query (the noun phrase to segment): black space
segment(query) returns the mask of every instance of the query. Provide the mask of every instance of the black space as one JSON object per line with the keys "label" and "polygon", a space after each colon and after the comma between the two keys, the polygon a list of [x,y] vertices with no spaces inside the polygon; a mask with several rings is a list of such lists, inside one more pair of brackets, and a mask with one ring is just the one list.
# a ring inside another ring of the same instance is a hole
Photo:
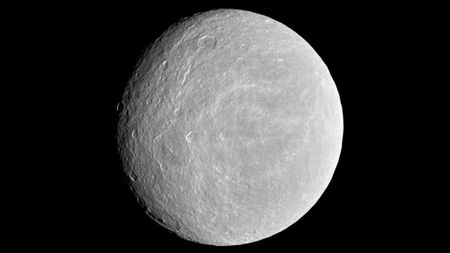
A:
{"label": "black space", "polygon": [[[226,251],[231,248],[206,246],[185,241],[162,228],[147,217],[129,189],[122,171],[117,151],[116,139],[117,115],[116,108],[141,52],[169,26],[183,17],[216,8],[231,8],[244,9],[263,14],[281,22],[294,30],[310,43],[327,65],[339,90],[344,112],[344,139],[341,157],[332,182],[319,201],[302,219],[284,231],[270,238],[248,245],[231,247],[232,250],[249,251],[283,250],[304,251],[314,249],[364,249],[383,248],[390,243],[399,241],[398,232],[405,228],[401,216],[392,206],[392,196],[386,197],[389,182],[378,181],[395,165],[386,166],[379,158],[389,159],[397,142],[390,143],[388,148],[379,149],[385,133],[395,136],[396,127],[385,123],[400,115],[379,113],[394,98],[393,89],[386,93],[386,78],[393,70],[383,62],[398,45],[392,37],[402,32],[401,24],[392,22],[396,14],[387,7],[375,9],[371,6],[319,6],[293,5],[228,3],[224,4],[179,4],[169,2],[160,5],[110,6],[61,6],[35,28],[48,31],[51,35],[42,52],[42,58],[51,50],[51,68],[56,72],[51,81],[58,84],[50,88],[47,101],[52,110],[47,116],[56,122],[51,131],[58,144],[52,144],[52,158],[48,165],[52,175],[45,198],[48,202],[39,207],[43,215],[37,228],[37,236],[42,235],[41,243],[70,247],[136,250],[154,252],[161,250],[203,251],[218,250]],[[388,61],[396,61],[396,55],[390,55]],[[402,199],[401,193],[393,198]]]}

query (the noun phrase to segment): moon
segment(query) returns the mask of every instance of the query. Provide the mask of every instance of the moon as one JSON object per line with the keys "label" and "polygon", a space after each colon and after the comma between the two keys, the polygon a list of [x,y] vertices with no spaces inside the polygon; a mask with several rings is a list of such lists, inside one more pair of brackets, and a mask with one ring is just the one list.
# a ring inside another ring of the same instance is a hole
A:
{"label": "moon", "polygon": [[143,54],[126,88],[122,99],[117,133],[118,147],[125,173],[130,177],[130,186],[149,216],[157,223],[187,240],[207,245],[241,245],[265,239],[284,230],[296,222],[317,202],[331,180],[340,156],[343,134],[343,114],[338,91],[326,65],[310,45],[295,32],[283,24],[263,15],[241,10],[221,9],[197,14],[184,19],[167,29]]}

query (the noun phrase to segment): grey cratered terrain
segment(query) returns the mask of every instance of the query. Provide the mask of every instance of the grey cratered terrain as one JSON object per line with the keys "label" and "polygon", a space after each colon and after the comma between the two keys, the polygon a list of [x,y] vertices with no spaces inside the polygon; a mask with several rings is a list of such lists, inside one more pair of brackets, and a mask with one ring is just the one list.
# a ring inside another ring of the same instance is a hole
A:
{"label": "grey cratered terrain", "polygon": [[235,245],[253,242],[269,237],[287,228],[301,218],[317,201],[331,180],[340,154],[343,132],[343,117],[338,91],[326,66],[309,44],[288,27],[265,16],[242,10],[216,10],[195,15],[172,26],[144,53],[125,91],[118,128],[118,143],[125,170],[130,177],[132,188],[152,219],[183,238],[200,243],[215,245]]}

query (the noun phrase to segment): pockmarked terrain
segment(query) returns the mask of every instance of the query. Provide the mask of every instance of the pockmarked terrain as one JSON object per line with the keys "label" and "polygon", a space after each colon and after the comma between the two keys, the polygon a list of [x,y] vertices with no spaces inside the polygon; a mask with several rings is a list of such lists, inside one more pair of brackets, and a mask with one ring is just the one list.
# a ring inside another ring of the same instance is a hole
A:
{"label": "pockmarked terrain", "polygon": [[126,89],[119,109],[118,144],[125,172],[129,175],[132,188],[149,215],[161,225],[188,240],[210,245],[235,245],[253,242],[269,237],[287,228],[301,218],[318,200],[331,180],[340,154],[343,132],[343,117],[338,91],[325,64],[309,44],[288,27],[268,17],[247,11],[224,9],[198,14],[183,20],[169,28],[144,53]]}

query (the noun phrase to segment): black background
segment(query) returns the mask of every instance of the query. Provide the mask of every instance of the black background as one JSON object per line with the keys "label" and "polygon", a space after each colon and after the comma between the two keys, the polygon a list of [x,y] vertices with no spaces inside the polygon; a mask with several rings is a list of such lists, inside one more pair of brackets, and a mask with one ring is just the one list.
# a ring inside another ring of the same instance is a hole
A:
{"label": "black background", "polygon": [[[41,146],[52,146],[39,151],[39,158],[45,165],[38,171],[49,176],[39,186],[45,190],[32,202],[35,207],[32,220],[26,229],[39,244],[68,248],[97,248],[117,250],[157,252],[161,250],[203,251],[218,250],[291,250],[296,252],[326,249],[383,249],[394,245],[402,247],[408,234],[415,230],[415,224],[407,220],[408,215],[398,209],[407,195],[403,187],[392,192],[392,178],[403,170],[397,149],[402,137],[400,127],[394,123],[406,117],[403,104],[393,108],[398,88],[392,85],[395,68],[393,63],[403,57],[404,44],[397,39],[407,33],[408,24],[400,14],[404,9],[391,6],[324,5],[312,6],[300,4],[244,4],[239,2],[223,4],[168,3],[123,6],[119,5],[49,6],[46,12],[35,12],[37,23],[31,19],[26,23],[36,41],[26,47],[38,49],[39,62],[46,62],[48,80],[39,84],[40,91],[46,93],[39,106],[46,109],[34,122],[51,121],[51,127],[42,127]],[[344,116],[344,138],[341,156],[332,181],[316,205],[299,221],[281,233],[252,244],[229,247],[206,246],[186,241],[167,231],[148,218],[130,191],[118,157],[116,140],[117,114],[116,107],[121,98],[123,90],[143,50],[169,26],[183,17],[216,8],[234,8],[248,10],[268,16],[288,26],[309,42],[327,65],[340,93]]]}

